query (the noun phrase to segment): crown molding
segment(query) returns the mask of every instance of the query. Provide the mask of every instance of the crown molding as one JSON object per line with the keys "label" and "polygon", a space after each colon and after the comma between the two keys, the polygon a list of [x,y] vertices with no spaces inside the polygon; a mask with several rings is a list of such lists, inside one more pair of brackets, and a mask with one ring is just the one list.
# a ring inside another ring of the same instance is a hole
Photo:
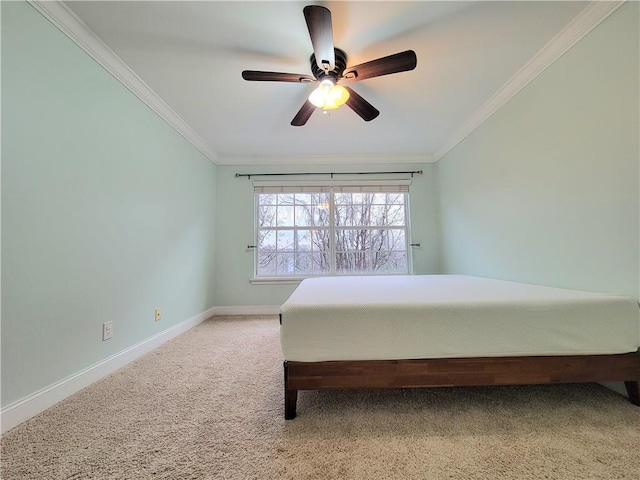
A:
{"label": "crown molding", "polygon": [[297,155],[269,156],[220,156],[216,164],[220,165],[325,165],[364,164],[368,165],[375,164],[410,164],[435,163],[434,157],[429,154],[409,156],[387,155],[377,155],[335,155],[329,156]]}
{"label": "crown molding", "polygon": [[433,156],[436,162],[450,151],[534,79],[623,4],[626,0],[621,1],[593,1],[577,15],[553,38],[540,50],[517,72],[458,129]]}
{"label": "crown molding", "polygon": [[[270,162],[279,164],[291,162],[292,157],[219,157],[203,139],[176,113],[139,77],[80,19],[62,1],[27,0],[31,5],[155,112],[212,162],[221,165],[232,165]],[[438,161],[484,122],[535,78],[624,3],[623,1],[593,1],[586,7],[562,30],[539,51],[463,124],[444,144],[437,152],[417,157],[406,157],[407,163],[432,163]],[[389,157],[383,156],[344,156],[340,157],[304,157],[304,159],[315,163],[332,164],[347,161],[351,163],[388,163]]]}
{"label": "crown molding", "polygon": [[143,81],[140,77],[133,72],[119,56],[97,37],[95,33],[61,1],[27,0],[30,5],[34,8],[96,61],[100,65],[163,119],[199,151],[215,164],[217,162],[218,156],[204,140]]}

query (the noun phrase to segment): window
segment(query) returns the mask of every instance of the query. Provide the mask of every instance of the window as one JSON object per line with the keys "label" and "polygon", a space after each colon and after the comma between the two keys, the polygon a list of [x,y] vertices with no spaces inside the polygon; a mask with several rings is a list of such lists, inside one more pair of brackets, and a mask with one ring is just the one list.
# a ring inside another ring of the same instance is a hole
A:
{"label": "window", "polygon": [[293,186],[285,187],[255,186],[256,208],[256,277],[280,277],[370,274],[400,274],[409,272],[407,251],[408,235],[407,207],[408,185],[375,185]]}

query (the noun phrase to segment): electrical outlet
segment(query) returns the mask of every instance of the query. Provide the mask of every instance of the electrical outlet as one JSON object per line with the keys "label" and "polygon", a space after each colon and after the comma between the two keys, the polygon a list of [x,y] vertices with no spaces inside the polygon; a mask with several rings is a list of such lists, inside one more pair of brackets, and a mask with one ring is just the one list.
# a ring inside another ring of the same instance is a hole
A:
{"label": "electrical outlet", "polygon": [[112,338],[113,336],[113,321],[111,321],[103,323],[102,338],[102,340],[105,341]]}
{"label": "electrical outlet", "polygon": [[156,308],[158,309],[155,309],[155,321],[160,321],[161,319],[161,313],[160,308]]}

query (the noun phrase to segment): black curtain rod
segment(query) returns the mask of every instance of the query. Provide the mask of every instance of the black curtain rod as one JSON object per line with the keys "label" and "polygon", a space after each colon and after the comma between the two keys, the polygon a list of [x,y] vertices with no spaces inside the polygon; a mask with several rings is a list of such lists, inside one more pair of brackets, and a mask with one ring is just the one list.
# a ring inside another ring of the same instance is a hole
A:
{"label": "black curtain rod", "polygon": [[262,173],[244,174],[236,173],[234,177],[247,177],[249,180],[251,177],[264,176],[290,176],[313,175],[330,175],[332,179],[336,175],[371,175],[394,174],[411,174],[412,179],[415,174],[423,174],[423,170],[417,170],[415,171],[397,171],[375,172],[311,172],[289,173]]}

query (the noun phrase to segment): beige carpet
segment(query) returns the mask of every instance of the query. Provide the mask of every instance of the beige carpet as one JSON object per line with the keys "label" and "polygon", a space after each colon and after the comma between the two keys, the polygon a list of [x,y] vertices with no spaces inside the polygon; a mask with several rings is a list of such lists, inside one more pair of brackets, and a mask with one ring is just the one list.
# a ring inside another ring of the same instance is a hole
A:
{"label": "beige carpet", "polygon": [[277,317],[222,317],[206,322],[11,431],[2,437],[2,479],[461,479],[638,479],[640,475],[640,410],[618,394],[596,384],[547,386],[404,390],[300,392],[296,420],[283,421],[282,370]]}

